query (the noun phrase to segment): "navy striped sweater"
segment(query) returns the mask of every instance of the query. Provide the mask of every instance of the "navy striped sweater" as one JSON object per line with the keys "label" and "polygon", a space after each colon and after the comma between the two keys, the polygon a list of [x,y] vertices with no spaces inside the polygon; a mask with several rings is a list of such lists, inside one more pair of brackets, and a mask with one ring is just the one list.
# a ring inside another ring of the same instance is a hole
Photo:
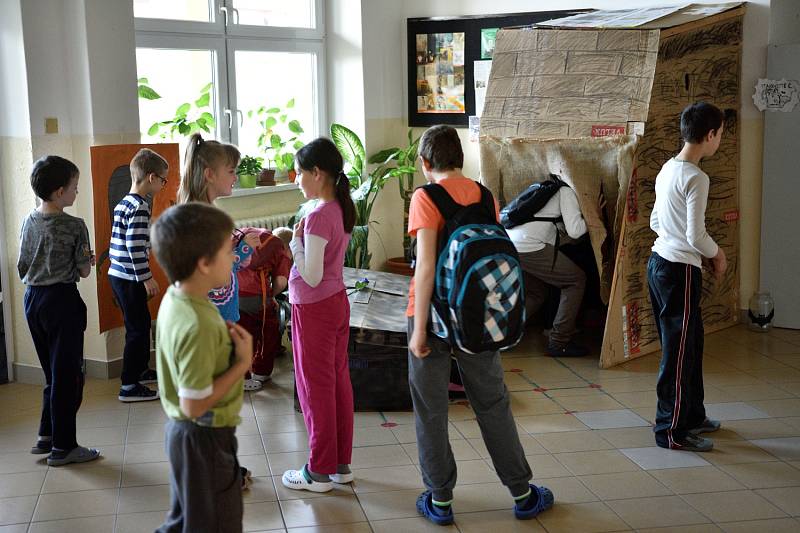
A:
{"label": "navy striped sweater", "polygon": [[114,209],[114,213],[109,254],[111,262],[108,275],[131,281],[143,282],[151,278],[152,274],[149,267],[149,258],[150,242],[149,238],[150,208],[145,198],[137,194],[128,193]]}

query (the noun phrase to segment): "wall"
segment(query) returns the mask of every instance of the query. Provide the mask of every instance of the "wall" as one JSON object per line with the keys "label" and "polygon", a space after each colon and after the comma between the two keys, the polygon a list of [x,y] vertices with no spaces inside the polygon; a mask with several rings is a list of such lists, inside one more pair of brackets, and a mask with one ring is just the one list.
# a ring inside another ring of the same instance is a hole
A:
{"label": "wall", "polygon": [[[437,2],[422,0],[407,0],[401,3],[388,0],[371,0],[362,12],[364,31],[365,102],[368,142],[373,138],[380,139],[384,146],[403,142],[406,123],[406,18],[487,14],[487,2],[483,0],[441,0]],[[756,0],[748,3],[744,26],[744,37],[741,106],[740,191],[740,308],[746,308],[748,300],[758,284],[763,136],[763,114],[755,108],[751,96],[757,79],[765,75],[770,0]],[[496,0],[491,3],[491,14],[535,11],[539,10],[592,8],[605,9],[619,8],[617,0],[573,0],[557,4],[542,0]],[[381,208],[374,217],[382,228],[393,226],[402,211],[402,204],[395,188],[390,185],[379,200]],[[469,176],[478,178],[479,160],[477,143],[468,142],[466,129],[459,129],[465,153],[464,172]],[[384,244],[391,255],[402,249],[397,232],[384,232]],[[625,3],[626,8],[667,5],[677,3],[654,0],[633,0]],[[392,30],[389,17],[397,17],[396,28]],[[699,0],[694,3],[719,3],[713,0]],[[797,5],[796,0],[784,0],[784,4]],[[400,39],[391,44],[399,32]],[[382,76],[374,76],[373,72],[381,72]],[[381,30],[368,31],[377,27]]]}

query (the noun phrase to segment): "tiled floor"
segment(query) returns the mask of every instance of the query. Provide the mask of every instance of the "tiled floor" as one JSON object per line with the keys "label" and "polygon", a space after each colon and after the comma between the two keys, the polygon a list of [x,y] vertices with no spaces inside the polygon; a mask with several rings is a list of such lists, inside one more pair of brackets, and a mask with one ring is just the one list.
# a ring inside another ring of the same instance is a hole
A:
{"label": "tiled floor", "polygon": [[[723,420],[724,429],[714,435],[716,450],[705,455],[656,449],[650,426],[654,411],[657,358],[654,354],[610,370],[597,369],[595,357],[559,360],[542,356],[542,337],[532,332],[518,349],[504,355],[504,366],[522,441],[537,482],[549,486],[556,496],[556,507],[532,522],[517,522],[512,516],[508,494],[495,476],[471,409],[464,401],[452,404],[450,436],[460,472],[455,496],[456,526],[438,529],[417,517],[414,503],[421,486],[411,413],[357,413],[354,458],[355,483],[324,495],[286,491],[279,482],[284,468],[302,465],[308,448],[302,417],[293,411],[290,373],[284,360],[272,384],[247,398],[238,432],[242,463],[255,472],[255,484],[245,495],[245,530],[250,531],[390,532],[435,531],[487,532],[548,531],[637,531],[727,532],[800,531],[800,331],[779,330],[758,335],[738,326],[706,337],[706,400],[709,413]],[[163,519],[169,496],[166,458],[163,449],[163,415],[158,403],[124,405],[115,399],[118,382],[89,381],[78,421],[80,442],[101,448],[104,457],[96,463],[49,469],[40,457],[27,453],[36,435],[40,388],[21,384],[0,385],[0,532],[151,532]]]}

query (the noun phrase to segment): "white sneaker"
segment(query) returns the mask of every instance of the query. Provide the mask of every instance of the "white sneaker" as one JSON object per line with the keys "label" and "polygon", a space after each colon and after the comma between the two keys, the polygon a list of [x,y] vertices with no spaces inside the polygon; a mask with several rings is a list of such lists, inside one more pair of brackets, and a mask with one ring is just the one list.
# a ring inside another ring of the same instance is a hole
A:
{"label": "white sneaker", "polygon": [[302,470],[287,470],[282,477],[282,482],[285,487],[295,490],[305,490],[322,493],[331,491],[334,485],[330,482],[326,482],[308,481]]}
{"label": "white sneaker", "polygon": [[262,383],[269,381],[272,377],[268,375],[262,375],[254,373],[251,373],[251,378]]}
{"label": "white sneaker", "polygon": [[344,474],[336,473],[329,476],[333,483],[342,484],[346,484],[350,483],[354,480],[354,476],[352,472]]}
{"label": "white sneaker", "polygon": [[263,386],[262,382],[254,379],[244,379],[244,390],[249,392],[261,390]]}

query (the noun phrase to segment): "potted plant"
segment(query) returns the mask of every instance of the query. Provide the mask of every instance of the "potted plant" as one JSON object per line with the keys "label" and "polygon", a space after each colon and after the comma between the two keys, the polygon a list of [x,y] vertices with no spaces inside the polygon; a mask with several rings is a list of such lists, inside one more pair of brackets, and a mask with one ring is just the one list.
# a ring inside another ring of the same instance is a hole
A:
{"label": "potted plant", "polygon": [[257,176],[261,173],[263,166],[263,158],[245,155],[241,160],[237,168],[237,172],[240,188],[254,188],[256,185]]}
{"label": "potted plant", "polygon": [[390,272],[412,276],[413,272],[411,265],[411,239],[406,230],[408,226],[408,218],[411,198],[414,190],[415,164],[418,153],[419,137],[413,138],[413,132],[410,128],[407,133],[408,145],[403,148],[388,148],[374,155],[369,159],[369,163],[382,163],[387,164],[394,162],[397,168],[409,170],[397,176],[400,195],[403,200],[404,209],[403,240],[404,256],[387,259],[386,267]]}
{"label": "potted plant", "polygon": [[[369,268],[371,257],[368,248],[369,227],[371,212],[378,195],[390,179],[410,174],[413,183],[413,174],[416,170],[414,166],[400,163],[408,163],[407,155],[401,160],[397,149],[383,150],[375,154],[367,160],[363,143],[354,132],[342,125],[333,123],[330,128],[331,138],[347,163],[345,171],[350,183],[351,193],[356,209],[356,222],[345,258],[345,265],[360,268]],[[365,161],[377,165],[372,171],[365,175],[364,168]],[[409,160],[413,163],[415,155]]]}
{"label": "potted plant", "polygon": [[[188,136],[201,130],[209,134],[216,125],[212,112],[211,91],[213,87],[213,83],[207,83],[200,91],[200,95],[193,103],[185,102],[178,106],[173,117],[167,120],[159,121],[152,124],[147,131],[148,136],[158,136],[162,139],[174,139],[176,133],[183,136]],[[150,86],[147,78],[139,78],[137,85],[139,98],[150,100],[161,99],[160,95]]]}
{"label": "potted plant", "polygon": [[290,181],[294,181],[295,174],[294,165],[294,155],[304,144],[298,137],[305,132],[298,120],[290,118],[289,110],[294,108],[295,102],[293,97],[286,104],[284,109],[277,107],[268,108],[263,106],[256,110],[248,111],[248,118],[255,118],[261,130],[257,140],[257,144],[274,168],[276,176],[283,177],[289,176]]}

